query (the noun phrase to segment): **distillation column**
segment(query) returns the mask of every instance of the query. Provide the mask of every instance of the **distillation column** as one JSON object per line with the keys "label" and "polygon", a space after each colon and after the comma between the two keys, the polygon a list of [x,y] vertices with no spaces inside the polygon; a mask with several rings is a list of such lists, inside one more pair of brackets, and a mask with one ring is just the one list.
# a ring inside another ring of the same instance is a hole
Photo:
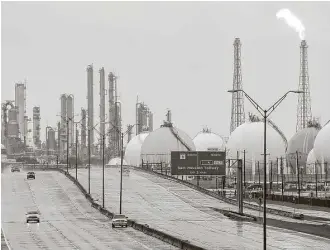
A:
{"label": "distillation column", "polygon": [[61,119],[60,126],[60,130],[59,134],[60,134],[59,150],[59,154],[62,158],[64,155],[64,151],[66,150],[67,132],[66,119],[67,121],[67,96],[66,94],[62,94],[60,98],[61,102],[61,114],[60,112]]}
{"label": "distillation column", "polygon": [[20,136],[21,141],[25,143],[23,144],[26,144],[26,136],[25,119],[24,117],[26,113],[26,101],[25,97],[26,93],[26,85],[22,83],[16,83],[15,86],[15,105],[18,109],[18,124]]}
{"label": "distillation column", "polygon": [[41,130],[40,125],[40,107],[33,107],[33,142],[36,147],[36,148],[40,149],[41,148],[40,131]]}
{"label": "distillation column", "polygon": [[93,146],[94,144],[94,128],[93,130],[94,124],[94,111],[93,92],[93,65],[88,65],[87,70],[87,104],[88,110],[87,108],[88,120],[88,128],[86,128],[90,130],[89,136],[90,135],[91,152],[94,152]]}

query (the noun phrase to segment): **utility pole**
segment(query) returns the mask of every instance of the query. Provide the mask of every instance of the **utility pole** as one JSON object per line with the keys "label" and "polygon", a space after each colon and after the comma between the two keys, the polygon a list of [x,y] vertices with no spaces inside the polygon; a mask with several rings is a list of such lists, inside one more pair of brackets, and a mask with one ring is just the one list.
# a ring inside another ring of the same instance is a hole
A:
{"label": "utility pole", "polygon": [[273,180],[272,175],[273,177],[272,172],[272,163],[273,163],[271,160],[270,165],[271,163],[270,174],[270,193],[272,190],[272,182]]}
{"label": "utility pole", "polygon": [[243,179],[244,183],[244,190],[246,187],[246,180],[245,171],[245,167],[246,159],[245,158],[246,154],[246,150],[244,150],[243,153],[243,160],[244,160],[243,164],[244,180]]}
{"label": "utility pole", "polygon": [[282,196],[282,200],[283,202],[284,194],[284,182],[283,173],[284,175],[283,170],[283,157],[281,157],[281,161],[280,165],[281,171],[281,180],[282,184],[281,182]]}
{"label": "utility pole", "polygon": [[259,179],[258,177],[259,181],[259,186],[260,184],[260,173],[259,160],[258,163],[258,175]]}
{"label": "utility pole", "polygon": [[316,197],[318,197],[318,178],[317,180],[318,173],[317,166],[317,162],[315,162],[315,174],[316,188]]}
{"label": "utility pole", "polygon": [[237,159],[237,199],[239,208],[238,212],[239,214],[243,214],[243,188],[242,171],[242,159]]}

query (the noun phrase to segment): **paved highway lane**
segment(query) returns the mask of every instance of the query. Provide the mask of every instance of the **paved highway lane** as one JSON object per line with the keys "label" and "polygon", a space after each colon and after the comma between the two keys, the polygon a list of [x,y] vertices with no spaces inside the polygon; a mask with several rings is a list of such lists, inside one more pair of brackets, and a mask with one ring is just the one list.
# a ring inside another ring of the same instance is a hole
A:
{"label": "paved highway lane", "polygon": [[[57,172],[47,172],[37,171],[35,180],[26,181],[26,173],[9,173],[11,172],[2,173],[2,228],[9,243],[12,249],[84,249],[88,250],[95,249],[124,249],[177,249],[159,240],[144,234],[131,228],[120,228],[112,229],[109,219],[90,206],[88,202],[77,187],[69,180],[64,175]],[[41,211],[40,224],[26,224],[25,213],[30,210],[37,210]]]}
{"label": "paved highway lane", "polygon": [[[230,208],[237,211],[236,207],[227,204],[182,185],[150,174],[131,170],[130,176],[123,176],[123,212],[131,218],[174,235],[178,236],[200,246],[210,249],[258,249],[262,248],[262,226],[248,222],[239,222],[233,221],[222,215],[214,211],[209,207],[226,208]],[[330,249],[330,240],[318,237],[277,228],[268,227],[268,249]],[[119,179],[120,181],[119,169],[106,169],[106,186],[105,205],[110,211],[119,212]],[[91,171],[91,192],[93,197],[99,199],[100,204],[102,201],[102,168],[93,168]],[[79,170],[78,178],[85,187],[88,188],[88,174],[87,169]],[[76,175],[73,169],[71,174]]]}

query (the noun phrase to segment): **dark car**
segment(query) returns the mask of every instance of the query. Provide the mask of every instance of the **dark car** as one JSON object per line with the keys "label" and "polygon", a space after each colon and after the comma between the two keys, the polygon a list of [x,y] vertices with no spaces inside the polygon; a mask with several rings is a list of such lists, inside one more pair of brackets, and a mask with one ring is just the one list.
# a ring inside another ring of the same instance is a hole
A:
{"label": "dark car", "polygon": [[35,173],[33,172],[28,172],[27,174],[27,178],[28,180],[31,179],[35,179]]}

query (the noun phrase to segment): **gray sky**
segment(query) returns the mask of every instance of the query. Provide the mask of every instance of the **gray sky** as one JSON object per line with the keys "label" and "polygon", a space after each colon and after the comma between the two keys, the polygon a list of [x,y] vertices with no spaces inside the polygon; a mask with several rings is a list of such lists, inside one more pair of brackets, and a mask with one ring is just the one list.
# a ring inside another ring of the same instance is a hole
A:
{"label": "gray sky", "polygon": [[[2,94],[1,99],[14,99],[14,82],[27,79],[27,114],[32,117],[32,107],[40,104],[41,112],[42,140],[46,123],[54,127],[59,119],[60,105],[59,97],[61,93],[72,93],[75,97],[75,110],[80,112],[81,107],[87,107],[87,77],[86,68],[88,64],[94,63],[94,94],[95,120],[99,121],[99,87],[98,70],[103,66],[108,74],[110,70],[119,75],[118,86],[123,104],[122,115],[124,124],[135,124],[135,105],[137,92],[144,102],[148,104],[154,113],[154,129],[158,128],[165,116],[167,107],[171,109],[174,123],[193,137],[206,125],[219,134],[229,135],[231,104],[231,95],[226,91],[232,88],[233,74],[233,42],[235,37],[240,37],[242,44],[242,69],[244,90],[262,106],[267,108],[288,90],[298,88],[299,78],[299,51],[300,42],[298,34],[282,21],[276,19],[276,12],[282,8],[288,8],[301,19],[306,28],[306,40],[308,44],[309,68],[313,115],[320,118],[323,125],[330,117],[329,79],[330,37],[330,6],[328,2],[149,2],[2,2]],[[297,96],[291,94],[270,117],[284,132],[289,139],[295,132],[296,122]],[[255,111],[245,98],[245,112]]]}

